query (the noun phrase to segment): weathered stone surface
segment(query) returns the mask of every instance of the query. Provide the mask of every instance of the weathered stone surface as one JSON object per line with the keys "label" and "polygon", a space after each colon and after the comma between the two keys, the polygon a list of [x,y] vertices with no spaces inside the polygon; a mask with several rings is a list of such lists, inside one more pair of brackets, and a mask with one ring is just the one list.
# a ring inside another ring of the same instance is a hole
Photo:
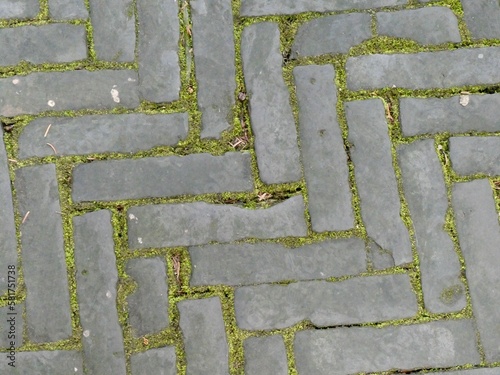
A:
{"label": "weathered stone surface", "polygon": [[500,368],[496,367],[497,368],[486,368],[478,369],[466,370],[462,370],[446,372],[441,372],[433,373],[433,375],[498,375],[500,372]]}
{"label": "weathered stone surface", "polygon": [[380,247],[373,239],[369,238],[367,242],[367,256],[373,268],[377,270],[381,270],[393,267],[395,266],[395,263],[393,255],[391,252]]}
{"label": "weathered stone surface", "polygon": [[260,375],[264,374],[283,375],[288,375],[288,362],[284,342],[282,336],[269,336],[267,337],[252,337],[248,338],[244,341],[245,363],[245,375]]}
{"label": "weathered stone surface", "polygon": [[450,157],[453,169],[459,174],[464,175],[469,175],[479,173],[483,173],[489,175],[500,175],[500,137],[450,137]]}
{"label": "weathered stone surface", "polygon": [[500,39],[500,3],[495,0],[461,0],[462,5],[464,12],[464,19],[473,39]]}
{"label": "weathered stone surface", "polygon": [[184,339],[184,346],[186,354],[186,360],[187,364],[186,369],[187,373],[194,375],[216,374],[225,375],[229,374],[228,355],[228,347],[220,300],[218,296],[206,299],[190,300],[185,300],[178,303],[178,307],[180,314],[180,325]]}
{"label": "weathered stone surface", "polygon": [[85,108],[100,109],[109,109],[117,107],[133,108],[139,105],[139,101],[137,93],[137,73],[132,70],[110,70],[92,71],[79,70],[63,72],[47,72],[33,73],[26,76],[16,76],[0,79],[0,115],[10,117],[22,114],[35,114],[46,111],[76,110]]}
{"label": "weathered stone surface", "polygon": [[[66,117],[46,117],[35,119],[24,128],[19,139],[19,158],[26,158],[35,156],[40,157],[52,155],[55,153],[46,143],[54,145],[59,155],[78,155],[94,153],[119,152],[128,152],[132,153],[162,145],[171,146],[186,138],[188,131],[188,115],[184,113],[176,113],[174,114],[159,114],[155,115],[133,114],[94,115],[70,118]],[[45,138],[45,132],[50,124],[50,128]]]}
{"label": "weathered stone surface", "polygon": [[297,141],[297,134],[290,102],[290,95],[282,74],[282,56],[280,52],[280,36],[278,25],[274,23],[265,22],[251,25],[245,28],[242,35],[241,50],[246,87],[250,98],[250,112],[251,124],[255,138],[255,150],[261,180],[266,184],[281,183],[295,181],[301,179],[300,156]]}
{"label": "weathered stone surface", "polygon": [[13,305],[8,305],[4,307],[0,307],[0,348],[12,348],[10,347],[19,348],[23,343],[23,331],[24,321],[22,316],[24,308],[24,304],[17,304]]}
{"label": "weathered stone surface", "polygon": [[141,353],[135,354],[131,356],[131,363],[132,375],[154,374],[157,375],[177,375],[175,347],[170,346],[161,348],[151,349]]}
{"label": "weathered stone surface", "polygon": [[349,58],[346,63],[347,77],[347,85],[350,90],[373,89],[388,87],[396,87],[412,89],[445,88],[457,86],[487,84],[494,84],[500,81],[500,47],[486,47],[433,52],[423,52],[412,54],[375,54]]}
{"label": "weathered stone surface", "polygon": [[298,332],[295,337],[294,349],[296,366],[299,374],[318,375],[335,375],[352,374],[360,372],[374,372],[399,369],[407,371],[412,369],[455,366],[470,363],[475,364],[481,361],[476,345],[476,339],[472,320],[459,320],[457,321],[440,321],[422,324],[381,328],[365,327],[337,328],[329,330],[310,330]]}
{"label": "weathered stone surface", "polygon": [[26,26],[11,28],[0,28],[0,65],[14,65],[18,64],[22,61],[26,61],[34,64],[38,64],[46,62],[52,62],[59,63],[87,59],[86,33],[85,26],[81,25],[59,24],[49,24],[38,26]]}
{"label": "weathered stone surface", "polygon": [[122,331],[118,321],[116,306],[116,300],[118,276],[117,272],[110,212],[104,209],[73,218],[77,291],[80,319],[83,332],[82,342],[87,372],[91,374],[102,374],[111,373],[125,374],[125,357]]}
{"label": "weathered stone surface", "polygon": [[40,5],[39,0],[3,0],[0,4],[0,18],[4,19],[13,18],[33,18],[37,15],[40,10]]}
{"label": "weathered stone surface", "polygon": [[[315,19],[305,23],[298,29],[292,49],[291,57],[294,58],[305,56],[315,56],[327,54],[347,53],[350,48],[372,37],[371,26],[371,15],[364,13],[350,13],[323,17]],[[352,25],[356,25],[355,29]]]}
{"label": "weathered stone surface", "polygon": [[493,192],[487,179],[455,184],[453,188],[452,199],[460,245],[465,260],[468,283],[472,301],[472,305],[487,362],[500,362],[500,315],[497,302],[500,298],[500,276],[498,272],[500,265],[500,227],[493,197]]}
{"label": "weathered stone surface", "polygon": [[442,169],[435,150],[433,139],[428,139],[401,146],[398,150],[398,155],[403,178],[404,191],[415,230],[416,245],[419,257],[424,301],[426,309],[433,313],[440,313],[457,311],[465,307],[466,303],[464,287],[460,277],[460,263],[450,236],[444,229],[446,213],[448,209],[448,201]]}
{"label": "weathered stone surface", "polygon": [[401,207],[396,178],[394,170],[387,122],[383,102],[378,99],[346,102],[345,107],[349,132],[348,140],[351,144],[350,155],[354,165],[354,172],[359,194],[361,199],[361,214],[367,230],[367,234],[378,247],[392,256],[394,265],[399,265],[413,261],[409,233],[400,217]]}
{"label": "weathered stone surface", "polygon": [[342,135],[337,119],[336,107],[337,101],[336,88],[334,83],[335,73],[332,65],[319,66],[315,65],[295,67],[293,73],[297,90],[297,95],[299,107],[299,124],[303,166],[307,186],[309,207],[313,230],[318,232],[350,229],[354,227],[354,215],[351,202],[352,198],[349,183],[349,173]]}
{"label": "weathered stone surface", "polygon": [[408,275],[404,274],[378,276],[360,277],[338,282],[316,281],[304,281],[286,285],[273,285],[265,284],[238,288],[235,292],[235,310],[237,323],[240,328],[250,330],[279,329],[289,327],[305,319],[309,320],[316,326],[321,327],[372,322],[376,322],[413,317],[417,312],[417,300],[410,283]]}
{"label": "weathered stone surface", "polygon": [[192,194],[213,193],[232,191],[249,191],[253,189],[253,184],[250,163],[250,153],[227,153],[221,156],[214,156],[205,153],[185,156],[153,157],[132,160],[128,159],[107,161],[99,161],[88,164],[82,164],[75,167],[73,175],[73,188],[72,197],[75,202],[99,200],[109,200],[132,199],[150,197],[162,197]]}
{"label": "weathered stone surface", "polygon": [[234,94],[236,89],[235,74],[235,57],[233,27],[233,17],[231,0],[193,0],[190,4],[192,9],[193,29],[193,40],[196,75],[198,86],[198,104],[202,114],[202,138],[220,138],[221,132],[232,126],[232,108],[235,102]]}
{"label": "weathered stone surface", "polygon": [[440,44],[450,42],[457,43],[461,42],[461,38],[458,26],[458,19],[450,8],[446,7],[428,7],[424,8],[398,11],[396,12],[380,12],[376,14],[378,34],[393,37],[411,39],[421,44]]}
{"label": "weathered stone surface", "polygon": [[84,0],[49,0],[49,16],[53,19],[84,19],[88,17],[88,12]]}
{"label": "weathered stone surface", "polygon": [[80,352],[74,351],[45,351],[23,352],[16,352],[16,356],[15,369],[7,364],[10,362],[4,359],[0,362],[0,372],[3,374],[16,375],[39,374],[61,375],[76,374],[76,375],[83,374],[82,356]]}
{"label": "weathered stone surface", "polygon": [[179,99],[180,83],[180,70],[178,52],[179,33],[178,4],[177,0],[139,0],[137,4],[139,30],[138,37],[139,87],[143,99],[155,102],[169,102]]}
{"label": "weathered stone surface", "polygon": [[130,260],[127,264],[126,271],[134,280],[137,284],[137,288],[127,299],[129,311],[129,320],[136,336],[142,336],[156,333],[168,327],[169,323],[168,310],[168,289],[166,281],[167,277],[165,268],[166,266],[162,258],[138,258]]}
{"label": "weathered stone surface", "polygon": [[24,278],[27,290],[26,303],[27,331],[31,342],[50,342],[69,338],[72,334],[69,291],[66,266],[60,203],[55,164],[25,167],[17,170],[15,185],[17,193],[18,206],[20,214],[24,216],[29,213],[21,227],[21,242]]}
{"label": "weathered stone surface", "polygon": [[400,111],[402,131],[405,136],[410,136],[429,133],[432,134],[443,132],[459,133],[473,131],[480,131],[491,132],[500,131],[500,126],[498,119],[500,116],[500,94],[494,94],[490,95],[469,95],[469,101],[466,106],[460,105],[460,97],[456,96],[449,98],[401,98],[400,103]]}
{"label": "weathered stone surface", "polygon": [[363,240],[357,238],[331,240],[290,249],[276,243],[234,244],[220,245],[208,245],[189,248],[192,268],[192,272],[190,284],[193,286],[222,284],[227,285],[239,285],[290,280],[307,280],[358,274],[366,271],[366,254]]}
{"label": "weathered stone surface", "polygon": [[223,242],[229,242],[246,238],[253,238],[268,239],[291,236],[305,236],[307,232],[307,227],[304,216],[304,202],[302,196],[295,196],[270,208],[252,210],[230,205],[219,205],[200,202],[180,204],[149,205],[133,207],[128,210],[129,247],[134,248],[165,247],[174,246],[188,246],[206,244],[212,241]]}

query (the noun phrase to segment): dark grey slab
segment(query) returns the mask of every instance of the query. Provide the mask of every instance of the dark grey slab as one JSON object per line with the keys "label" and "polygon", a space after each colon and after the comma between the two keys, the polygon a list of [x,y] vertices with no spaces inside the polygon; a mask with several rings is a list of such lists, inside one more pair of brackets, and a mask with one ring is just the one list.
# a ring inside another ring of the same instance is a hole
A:
{"label": "dark grey slab", "polygon": [[253,337],[247,338],[244,342],[245,364],[245,375],[260,375],[264,374],[283,375],[288,375],[288,362],[283,337],[275,335],[276,336],[260,337]]}
{"label": "dark grey slab", "polygon": [[153,157],[138,159],[129,159],[105,161],[99,161],[88,164],[81,164],[75,167],[73,174],[73,186],[72,197],[75,202],[100,200],[104,201],[153,197],[162,197],[209,193],[219,193],[231,191],[252,191],[253,185],[250,163],[250,153],[225,153],[221,156],[213,156],[209,154],[193,154],[186,156]]}
{"label": "dark grey slab", "polygon": [[146,374],[165,375],[177,375],[175,347],[168,346],[166,347],[151,349],[141,353],[135,354],[131,356],[131,363],[132,375],[142,375]]}
{"label": "dark grey slab", "polygon": [[66,264],[60,203],[55,164],[48,164],[21,168],[16,171],[16,179],[15,183],[19,213],[25,217],[29,213],[21,227],[21,240],[24,281],[27,289],[26,304],[27,332],[31,342],[51,342],[69,338],[72,334],[70,302]]}
{"label": "dark grey slab", "polygon": [[239,285],[290,280],[307,280],[358,274],[366,271],[366,255],[364,241],[358,238],[331,240],[290,249],[276,243],[234,244],[197,246],[188,248],[191,259],[192,271],[190,283],[192,286],[221,284],[226,285]]}
{"label": "dark grey slab", "polygon": [[17,375],[29,375],[38,374],[43,375],[47,374],[54,375],[83,374],[82,356],[80,352],[74,351],[64,351],[59,350],[55,351],[44,351],[22,352],[16,352],[15,368],[9,366],[9,362],[4,357],[0,363],[0,371],[2,374]]}
{"label": "dark grey slab", "polygon": [[354,215],[352,205],[352,196],[349,184],[349,174],[345,149],[341,131],[337,119],[336,107],[337,103],[336,87],[334,83],[335,73],[332,65],[311,65],[298,67],[293,70],[299,107],[299,125],[303,166],[307,186],[309,211],[311,216],[312,228],[315,232],[346,230],[354,228]]}
{"label": "dark grey slab", "polygon": [[433,373],[433,375],[496,375],[500,374],[500,367],[495,367],[497,368],[484,368],[480,369],[462,370],[445,372],[441,372]]}
{"label": "dark grey slab", "polygon": [[86,371],[91,374],[125,374],[125,358],[122,329],[119,324],[116,303],[118,275],[114,250],[113,231],[110,212],[106,210],[101,210],[73,218],[77,292],[80,320],[83,331],[82,339]]}
{"label": "dark grey slab", "polygon": [[[132,153],[162,145],[171,146],[186,138],[188,131],[188,115],[184,113],[150,115],[142,114],[127,114],[97,115],[77,117],[44,117],[35,119],[24,128],[19,138],[19,158],[26,158],[36,156],[40,157],[53,155],[54,151],[46,143],[50,143],[57,149],[58,155],[78,155],[94,153],[121,152],[128,152]],[[45,137],[44,136],[50,124],[50,128]]]}
{"label": "dark grey slab", "polygon": [[481,341],[487,362],[500,362],[500,332],[498,328],[500,324],[500,315],[497,302],[500,298],[500,276],[498,272],[500,265],[500,228],[498,220],[498,214],[495,208],[494,194],[487,179],[463,183],[454,184],[452,198],[460,245],[465,260],[467,276],[474,314],[477,323]]}
{"label": "dark grey slab", "polygon": [[500,39],[500,3],[495,0],[461,0],[462,5],[464,12],[464,19],[473,39]]}
{"label": "dark grey slab", "polygon": [[360,372],[374,372],[399,369],[407,371],[412,369],[449,367],[466,364],[478,364],[481,360],[476,345],[475,331],[471,320],[456,320],[454,321],[440,321],[422,324],[379,328],[367,327],[337,328],[329,330],[310,330],[298,332],[295,337],[294,348],[296,366],[300,375],[337,375],[352,374]]}
{"label": "dark grey slab", "polygon": [[459,174],[464,175],[469,175],[479,173],[490,175],[500,175],[500,137],[450,137],[450,157],[453,169]]}
{"label": "dark grey slab", "polygon": [[304,215],[304,202],[302,196],[296,196],[267,209],[257,209],[253,210],[231,205],[220,205],[201,202],[177,204],[150,205],[133,207],[128,210],[128,225],[129,247],[136,248],[187,246],[207,244],[213,241],[222,242],[229,242],[247,238],[267,239],[294,236],[298,237],[307,235],[307,227]]}
{"label": "dark grey slab", "polygon": [[192,11],[194,56],[195,60],[196,76],[198,87],[198,104],[202,114],[202,138],[219,138],[222,132],[230,127],[233,122],[232,108],[235,102],[235,92],[236,88],[235,75],[235,57],[232,4],[231,0],[194,0],[190,3]]}
{"label": "dark grey slab", "polygon": [[223,318],[221,305],[219,297],[213,297],[207,299],[189,300],[185,300],[178,303],[178,307],[180,314],[180,325],[184,341],[184,346],[187,364],[186,369],[187,373],[191,375],[199,375],[214,374],[229,375],[228,354],[228,346]]}
{"label": "dark grey slab", "polygon": [[19,18],[33,18],[39,13],[40,9],[40,5],[39,0],[3,0],[0,4],[0,19]]}
{"label": "dark grey slab", "polygon": [[88,18],[89,15],[84,0],[49,0],[49,16],[53,19],[83,19]]}
{"label": "dark grey slab", "polygon": [[24,304],[13,304],[15,301],[8,301],[8,305],[4,307],[0,307],[0,348],[7,348],[10,350],[13,348],[17,348],[23,345],[23,336],[24,320],[23,318]]}
{"label": "dark grey slab", "polygon": [[297,141],[297,132],[290,102],[290,95],[282,74],[282,65],[283,61],[280,49],[280,32],[276,23],[263,22],[251,25],[245,28],[242,35],[241,52],[246,86],[250,100],[250,112],[251,124],[255,138],[255,149],[260,177],[265,184],[281,183],[295,181],[301,179],[300,156]]}
{"label": "dark grey slab", "polygon": [[384,106],[381,100],[377,99],[347,102],[345,108],[349,133],[348,139],[351,144],[350,153],[354,166],[355,177],[361,200],[361,213],[368,235],[376,245],[393,257],[393,265],[399,265],[413,261],[409,233],[401,218],[401,204],[393,165],[391,144]]}
{"label": "dark grey slab", "polygon": [[306,319],[310,320],[315,326],[320,327],[385,321],[412,317],[416,315],[418,309],[416,296],[411,286],[409,277],[405,274],[360,277],[338,282],[316,281],[303,281],[286,285],[276,285],[265,284],[254,286],[247,286],[236,289],[235,294],[235,309],[237,325],[242,329],[253,330],[280,329],[289,327]]}
{"label": "dark grey slab", "polygon": [[87,108],[96,109],[111,109],[117,107],[135,108],[140,104],[137,93],[137,73],[132,70],[110,70],[92,71],[79,70],[77,71],[32,73],[26,76],[16,76],[0,79],[0,115],[10,117],[22,114],[35,114],[46,111],[78,110]]}
{"label": "dark grey slab", "polygon": [[443,172],[434,147],[434,140],[429,139],[398,147],[398,156],[403,178],[404,194],[408,204],[415,231],[416,246],[419,255],[421,278],[425,306],[431,313],[440,313],[457,311],[465,307],[466,301],[464,287],[460,277],[461,266],[452,241],[448,233],[444,230],[446,213],[448,209],[448,201]]}

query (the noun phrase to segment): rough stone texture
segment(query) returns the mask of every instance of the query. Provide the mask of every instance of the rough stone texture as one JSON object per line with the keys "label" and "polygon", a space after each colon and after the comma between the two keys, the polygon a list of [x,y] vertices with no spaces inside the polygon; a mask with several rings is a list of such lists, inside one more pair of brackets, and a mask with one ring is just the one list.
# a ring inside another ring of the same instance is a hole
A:
{"label": "rough stone texture", "polygon": [[265,22],[251,25],[243,30],[241,46],[245,83],[250,99],[250,112],[251,124],[255,138],[255,150],[261,180],[266,184],[281,183],[295,181],[301,179],[300,156],[297,141],[297,134],[290,102],[290,95],[282,74],[282,56],[280,52],[280,36],[278,25],[274,23]]}
{"label": "rough stone texture", "polygon": [[235,102],[234,94],[236,89],[235,72],[235,57],[233,27],[233,17],[231,0],[192,0],[191,4],[193,25],[193,40],[196,75],[198,86],[198,104],[202,114],[202,138],[220,138],[221,132],[232,126],[232,108]]}
{"label": "rough stone texture", "polygon": [[367,242],[367,254],[368,258],[371,263],[372,267],[376,270],[381,270],[393,267],[395,266],[395,263],[393,255],[391,252],[380,247],[373,239],[369,238]]}
{"label": "rough stone texture", "polygon": [[305,319],[311,320],[312,324],[318,327],[374,322],[413,317],[418,310],[416,297],[411,286],[409,277],[405,274],[360,277],[338,282],[316,281],[305,281],[284,285],[272,285],[266,284],[238,288],[235,292],[235,309],[237,325],[243,329],[254,330],[279,329],[289,327]]}
{"label": "rough stone texture", "polygon": [[209,245],[188,248],[191,259],[192,271],[190,284],[193,286],[222,284],[227,285],[239,285],[290,280],[307,280],[358,274],[366,271],[366,254],[363,240],[356,238],[331,240],[290,249],[276,243]]}
{"label": "rough stone texture", "polygon": [[483,173],[489,175],[500,175],[500,137],[450,137],[450,157],[453,169],[459,174],[464,175],[469,175],[479,173]]}
{"label": "rough stone texture", "polygon": [[143,99],[155,102],[169,102],[179,99],[180,84],[180,70],[178,52],[179,33],[178,0],[138,0],[137,6],[139,30],[138,39],[139,83],[139,88]]}
{"label": "rough stone texture", "polygon": [[268,337],[253,337],[247,338],[244,342],[245,364],[245,375],[260,375],[264,374],[283,375],[288,375],[288,363],[285,346],[282,336],[270,336]]}
{"label": "rough stone texture", "polygon": [[[372,37],[371,26],[371,15],[364,13],[352,13],[322,17],[309,21],[299,27],[292,48],[291,58],[307,56],[316,56],[326,54],[347,53],[350,48]],[[355,29],[352,25],[356,25]]]}
{"label": "rough stone texture", "polygon": [[10,348],[12,347],[17,348],[23,345],[23,331],[24,321],[22,316],[24,308],[24,304],[18,304],[14,305],[7,305],[4,307],[0,307],[0,348]]}
{"label": "rough stone texture", "polygon": [[461,0],[462,5],[464,12],[464,19],[473,39],[500,39],[500,3],[496,0]]}
{"label": "rough stone texture", "polygon": [[19,18],[33,18],[39,13],[40,9],[40,5],[39,0],[3,0],[0,4],[0,19]]}
{"label": "rough stone texture", "polygon": [[401,98],[400,103],[400,109],[401,123],[403,135],[408,136],[418,135],[427,133],[432,134],[443,132],[459,133],[463,132],[476,131],[491,132],[500,131],[500,124],[498,120],[500,116],[500,94],[493,94],[491,95],[469,95],[469,103],[465,106],[460,105],[460,96],[455,96],[448,98]]}
{"label": "rough stone texture", "polygon": [[27,330],[30,341],[35,342],[51,342],[69,338],[72,333],[70,309],[70,300],[67,275],[60,203],[55,164],[26,167],[17,170],[15,183],[19,213],[24,217],[29,210],[29,215],[21,226],[21,240],[24,280],[27,289],[26,304]]}
{"label": "rough stone texture", "polygon": [[170,346],[156,349],[151,349],[141,353],[135,354],[131,356],[131,363],[132,375],[142,375],[146,374],[165,375],[177,375],[175,347]]}
{"label": "rough stone texture", "polygon": [[113,231],[110,211],[101,210],[73,218],[77,291],[80,319],[83,332],[82,342],[86,369],[89,374],[125,374],[125,357],[122,331],[118,321],[116,302],[118,275],[114,250]]}
{"label": "rough stone texture", "polygon": [[460,263],[449,234],[444,230],[446,213],[448,208],[448,201],[442,169],[435,150],[433,139],[428,139],[401,146],[398,150],[398,155],[403,177],[403,185],[406,198],[415,230],[416,245],[419,256],[424,301],[426,309],[433,313],[441,313],[457,311],[465,307],[466,303],[464,287],[460,277]]}
{"label": "rough stone texture", "polygon": [[49,14],[50,18],[55,19],[85,19],[89,16],[84,0],[49,0]]}
{"label": "rough stone texture", "polygon": [[434,375],[498,375],[500,372],[500,368],[496,367],[497,368],[486,368],[478,369],[466,370],[462,370],[447,372],[441,372],[431,373]]}
{"label": "rough stone texture", "polygon": [[425,8],[399,11],[395,12],[381,12],[376,14],[377,26],[378,34],[393,37],[411,39],[423,45],[430,44],[440,44],[450,42],[457,43],[461,42],[460,32],[458,26],[458,19],[450,8],[446,7],[427,7]]}
{"label": "rough stone texture", "polygon": [[469,320],[460,320],[456,321],[441,321],[422,324],[381,328],[365,327],[337,328],[329,330],[310,330],[298,332],[295,337],[294,349],[298,374],[317,375],[337,375],[352,374],[360,372],[374,372],[399,369],[407,371],[412,369],[448,367],[469,363],[476,364],[481,361],[477,348],[473,322]]}
{"label": "rough stone texture", "polygon": [[22,60],[35,64],[47,62],[61,63],[87,59],[86,32],[84,25],[56,24],[49,24],[40,26],[26,26],[11,28],[0,28],[0,65],[14,65],[19,64]]}
{"label": "rough stone texture", "polygon": [[[41,157],[55,154],[47,143],[54,145],[59,155],[78,155],[96,153],[119,152],[128,152],[132,153],[153,148],[157,146],[172,146],[186,138],[188,131],[188,115],[184,113],[150,115],[142,114],[129,114],[97,115],[77,117],[58,117],[46,117],[35,119],[24,128],[19,139],[19,158],[26,158],[35,156]],[[49,125],[49,132],[44,136]]]}
{"label": "rough stone texture", "polygon": [[[132,70],[104,70],[91,72],[82,70],[62,72],[47,72],[33,73],[26,76],[16,76],[0,79],[0,116],[10,117],[22,114],[36,114],[46,111],[76,110],[85,108],[100,109],[109,109],[117,107],[133,108],[139,105],[139,99],[137,93],[137,73]],[[114,99],[112,93],[118,95]]]}
{"label": "rough stone texture", "polygon": [[401,207],[391,151],[391,144],[384,106],[381,100],[377,99],[347,102],[345,107],[349,132],[348,140],[351,144],[350,155],[354,165],[354,172],[359,194],[361,199],[361,214],[367,230],[368,235],[379,248],[392,256],[394,265],[399,265],[413,261],[409,232],[400,218]]}
{"label": "rough stone texture", "polygon": [[168,310],[168,289],[166,280],[167,278],[165,267],[165,261],[161,258],[138,258],[130,260],[127,264],[126,271],[134,280],[137,284],[137,288],[127,299],[129,310],[129,320],[136,337],[156,333],[168,327],[169,323]]}
{"label": "rough stone texture", "polygon": [[347,85],[349,90],[374,89],[388,87],[396,87],[412,89],[443,88],[468,85],[495,84],[500,81],[500,47],[486,47],[433,52],[423,52],[411,54],[375,54],[349,58],[346,65],[347,75]]}
{"label": "rough stone texture", "polygon": [[197,375],[214,374],[229,375],[228,352],[228,347],[220,300],[218,296],[206,299],[190,300],[185,300],[178,303],[178,307],[180,314],[180,326],[183,334],[187,365],[186,372],[191,375]]}
{"label": "rough stone texture", "polygon": [[200,202],[180,204],[149,205],[133,207],[128,210],[128,227],[129,247],[134,248],[164,247],[175,246],[188,246],[206,244],[212,241],[223,242],[229,242],[246,238],[270,239],[291,236],[305,236],[307,232],[307,227],[304,216],[304,202],[302,196],[295,196],[270,208],[252,210],[230,205],[219,205]]}
{"label": "rough stone texture", "polygon": [[43,375],[47,374],[54,375],[83,374],[82,356],[80,352],[74,351],[64,351],[58,350],[56,351],[16,352],[16,367],[14,368],[8,365],[8,362],[4,356],[0,362],[0,371],[2,374],[17,375],[26,375],[30,374]]}
{"label": "rough stone texture", "polygon": [[342,135],[337,119],[336,108],[337,101],[336,88],[334,83],[335,73],[332,65],[321,66],[311,65],[307,66],[296,67],[293,72],[297,89],[297,96],[299,108],[299,124],[303,165],[308,193],[309,212],[311,216],[312,228],[315,232],[346,230],[354,228],[354,215],[351,202],[352,198],[349,183],[349,173]]}
{"label": "rough stone texture", "polygon": [[472,302],[472,307],[477,323],[481,341],[487,362],[500,362],[500,314],[496,303],[500,298],[500,276],[498,272],[500,265],[500,227],[493,197],[493,192],[487,179],[469,182],[454,184],[452,198],[461,250],[465,259],[467,276]]}
{"label": "rough stone texture", "polygon": [[253,189],[250,161],[250,153],[227,153],[222,156],[214,156],[205,153],[185,156],[153,157],[132,160],[128,159],[105,161],[99,161],[88,164],[82,164],[75,167],[73,174],[73,188],[72,197],[75,202],[99,200],[112,200],[175,196],[181,195],[209,193],[220,193],[230,191],[249,191]]}

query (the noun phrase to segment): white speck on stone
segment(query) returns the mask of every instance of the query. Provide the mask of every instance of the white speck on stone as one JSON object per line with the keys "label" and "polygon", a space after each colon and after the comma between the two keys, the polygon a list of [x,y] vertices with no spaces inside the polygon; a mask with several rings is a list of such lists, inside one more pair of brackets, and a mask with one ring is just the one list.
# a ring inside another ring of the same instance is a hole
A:
{"label": "white speck on stone", "polygon": [[140,237],[137,239],[139,244],[142,244],[143,243],[143,239]]}
{"label": "white speck on stone", "polygon": [[55,106],[55,102],[53,100],[49,100],[47,104],[49,105],[47,106],[54,107]]}
{"label": "white speck on stone", "polygon": [[108,290],[106,293],[106,297],[109,298],[113,297],[112,296],[112,293]]}
{"label": "white speck on stone", "polygon": [[75,367],[74,370],[76,372],[78,372],[78,368]]}
{"label": "white speck on stone", "polygon": [[15,78],[15,80],[14,78],[12,82],[15,86],[16,85],[19,83],[19,79]]}
{"label": "white speck on stone", "polygon": [[110,92],[114,102],[119,103],[120,103],[119,93],[118,90],[117,90],[113,88]]}
{"label": "white speck on stone", "polygon": [[187,229],[183,232],[188,233],[188,229]]}
{"label": "white speck on stone", "polygon": [[128,82],[135,82],[136,80],[130,77],[128,78]]}
{"label": "white speck on stone", "polygon": [[83,333],[84,338],[85,337],[89,337],[90,333],[90,331],[89,330],[85,330]]}
{"label": "white speck on stone", "polygon": [[138,218],[133,214],[129,214],[129,219],[132,220],[138,221]]}
{"label": "white speck on stone", "polygon": [[461,94],[460,97],[459,101],[460,105],[464,106],[464,107],[468,105],[469,104],[470,96],[466,94]]}
{"label": "white speck on stone", "polygon": [[480,59],[481,59],[485,56],[483,54],[479,54],[478,57]]}

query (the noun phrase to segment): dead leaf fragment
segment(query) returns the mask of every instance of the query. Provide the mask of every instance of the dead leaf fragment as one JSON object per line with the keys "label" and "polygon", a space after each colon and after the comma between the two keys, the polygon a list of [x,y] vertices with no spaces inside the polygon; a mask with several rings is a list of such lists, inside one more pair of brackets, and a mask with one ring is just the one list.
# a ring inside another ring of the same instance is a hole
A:
{"label": "dead leaf fragment", "polygon": [[460,105],[464,106],[464,107],[468,105],[470,100],[470,93],[468,92],[462,92],[460,96],[460,97],[459,101]]}

